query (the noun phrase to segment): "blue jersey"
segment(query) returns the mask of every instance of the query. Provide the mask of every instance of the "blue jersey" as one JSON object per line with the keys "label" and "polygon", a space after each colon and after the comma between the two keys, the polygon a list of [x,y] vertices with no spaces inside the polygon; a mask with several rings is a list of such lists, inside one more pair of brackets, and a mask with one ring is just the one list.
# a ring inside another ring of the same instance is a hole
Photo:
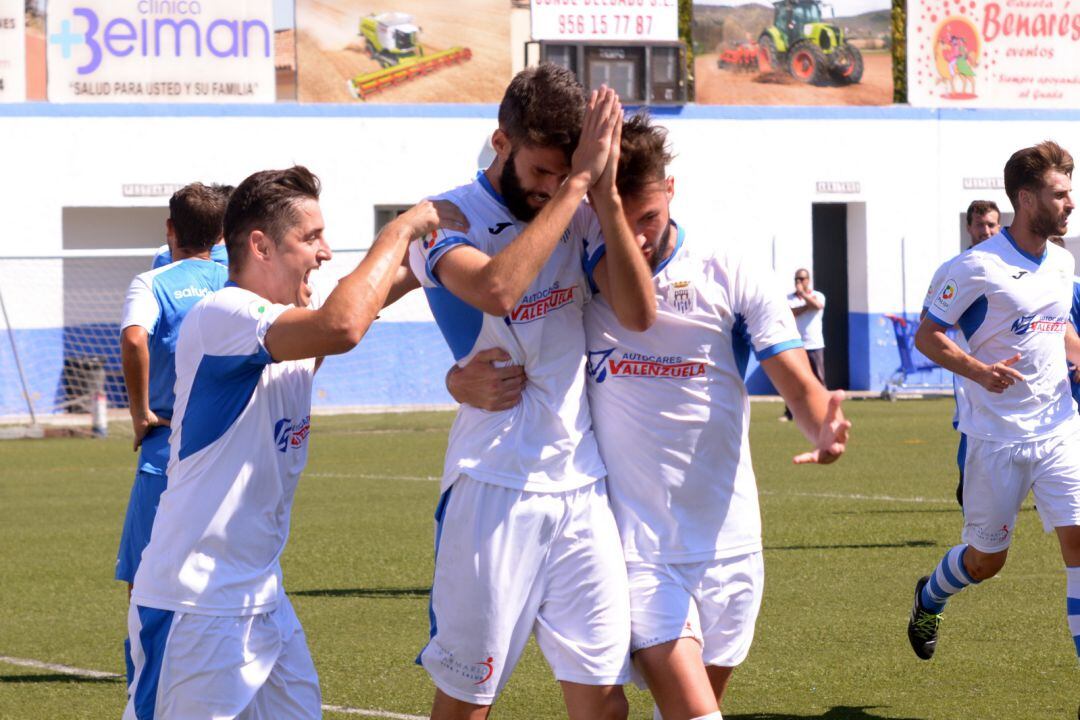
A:
{"label": "blue jersey", "polygon": [[[1071,321],[1075,329],[1080,333],[1080,276],[1073,276],[1073,285],[1072,300],[1070,314]],[[1080,406],[1080,383],[1074,382],[1072,368],[1070,368],[1070,376],[1071,394]]]}
{"label": "blue jersey", "polygon": [[[159,249],[153,259],[152,264],[152,269],[156,269],[172,263],[172,255],[167,245],[163,245]],[[210,256],[211,260],[227,267],[228,265],[228,258],[226,245],[223,243],[214,245],[211,249]]]}
{"label": "blue jersey", "polygon": [[[148,402],[150,410],[163,419],[171,419],[173,412],[175,378],[175,348],[180,326],[187,313],[198,301],[222,288],[229,277],[227,269],[219,263],[198,259],[188,259],[142,273],[133,279],[126,298],[121,327],[140,326],[148,332],[149,366]],[[154,428],[142,442],[139,464],[140,471],[163,475],[168,461],[168,428]]]}

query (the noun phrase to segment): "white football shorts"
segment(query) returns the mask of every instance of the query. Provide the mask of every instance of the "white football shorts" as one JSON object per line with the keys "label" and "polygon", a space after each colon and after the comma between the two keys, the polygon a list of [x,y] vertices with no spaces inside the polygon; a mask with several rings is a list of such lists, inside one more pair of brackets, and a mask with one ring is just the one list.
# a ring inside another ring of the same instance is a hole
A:
{"label": "white football shorts", "polygon": [[250,720],[297,720],[322,717],[320,684],[301,627],[288,598],[283,595],[275,611],[249,616],[225,617],[176,612],[130,605],[128,623],[135,671],[123,720],[183,718],[210,718]]}
{"label": "white football shorts", "polygon": [[968,437],[965,460],[963,497],[964,525],[962,541],[987,554],[1009,548],[1019,509],[1029,491],[1033,492],[1038,511],[1047,533],[1057,527],[1080,525],[1080,423],[1069,423],[1069,430],[1046,438],[1025,442],[1004,443]]}
{"label": "white football shorts", "polygon": [[603,480],[562,494],[529,492],[483,483],[461,475],[441,498],[436,515],[436,562],[431,598],[431,638],[418,659],[441,691],[458,700],[481,705],[492,704],[510,676],[532,632],[558,681],[601,686],[622,684],[628,679],[629,617],[627,582],[621,544]]}
{"label": "white football shorts", "polygon": [[[703,664],[724,667],[736,667],[746,658],[752,642],[764,588],[764,569],[762,553],[758,551],[733,557],[698,562],[670,564],[628,561],[632,630],[631,653],[686,637],[701,643]],[[634,681],[644,687],[636,672]]]}

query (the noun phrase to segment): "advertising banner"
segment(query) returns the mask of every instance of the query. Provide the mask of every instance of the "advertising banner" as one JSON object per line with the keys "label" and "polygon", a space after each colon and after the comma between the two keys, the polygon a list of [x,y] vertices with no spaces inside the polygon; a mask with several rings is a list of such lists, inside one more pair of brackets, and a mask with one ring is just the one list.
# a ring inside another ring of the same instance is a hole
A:
{"label": "advertising banner", "polygon": [[678,41],[678,0],[627,0],[602,2],[597,0],[531,0],[531,32],[533,40],[646,41]]}
{"label": "advertising banner", "polygon": [[296,0],[296,28],[299,99],[304,102],[453,103],[491,103],[499,101],[511,76],[510,19],[511,3],[507,0]]}
{"label": "advertising banner", "polygon": [[695,94],[698,103],[732,105],[891,105],[893,93],[891,46],[891,0],[780,0],[773,2],[738,0],[695,0],[693,30],[695,53]]}
{"label": "advertising banner", "polygon": [[930,107],[1080,108],[1080,8],[1071,7],[1071,0],[910,0],[908,7],[908,97],[911,105]]}
{"label": "advertising banner", "polygon": [[46,28],[49,101],[58,102],[114,102],[137,103],[164,102],[273,102],[276,98],[274,32],[272,0],[235,0],[225,3],[208,0],[50,0],[47,7]]}
{"label": "advertising banner", "polygon": [[26,99],[26,36],[24,0],[0,0],[0,102],[18,102]]}

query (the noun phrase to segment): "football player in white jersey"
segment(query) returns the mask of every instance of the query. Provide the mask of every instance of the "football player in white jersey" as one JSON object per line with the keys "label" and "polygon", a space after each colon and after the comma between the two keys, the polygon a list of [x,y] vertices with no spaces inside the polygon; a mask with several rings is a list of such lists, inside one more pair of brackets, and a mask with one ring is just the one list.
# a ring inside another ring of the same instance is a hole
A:
{"label": "football player in white jersey", "polygon": [[[151,537],[135,577],[128,621],[135,672],[124,720],[151,718],[321,718],[320,688],[303,632],[282,586],[280,559],[288,534],[292,499],[307,457],[312,379],[321,357],[348,351],[360,341],[384,301],[410,240],[433,231],[440,221],[434,205],[426,200],[385,226],[358,267],[342,279],[317,310],[310,309],[309,274],[331,257],[319,204],[319,182],[306,168],[256,172],[237,188],[226,209],[224,228],[230,259],[228,284],[193,307],[182,324],[176,349],[176,397],[172,421],[167,487],[161,497]],[[447,207],[446,225],[462,230],[457,211]]]}
{"label": "football player in white jersey", "polygon": [[469,233],[440,232],[410,249],[411,270],[423,285],[435,318],[460,365],[483,351],[501,347],[530,377],[519,405],[498,413],[462,406],[451,430],[436,521],[436,564],[431,597],[431,638],[418,659],[437,685],[432,718],[483,718],[507,681],[530,635],[534,634],[563,691],[571,720],[619,720],[629,711],[621,686],[627,677],[629,622],[626,576],[585,394],[585,338],[582,311],[591,293],[584,261],[604,233],[609,249],[601,264],[590,269],[624,324],[645,330],[656,315],[647,267],[624,220],[614,181],[623,111],[613,91],[603,87],[588,98],[570,71],[547,63],[518,73],[508,88],[499,107],[499,126],[492,139],[497,159],[471,183],[441,196],[459,206],[471,226]]}
{"label": "football player in white jersey", "polygon": [[[671,219],[669,209],[675,183],[667,174],[666,131],[638,115],[624,124],[617,183],[626,218],[653,273],[652,288],[658,303],[657,320],[647,332],[629,332],[618,323],[602,289],[585,310],[589,355],[589,399],[601,452],[609,471],[609,490],[630,575],[633,665],[656,699],[658,714],[667,720],[720,717],[719,705],[733,669],[747,656],[763,590],[762,544],[757,492],[748,446],[749,402],[743,378],[751,350],[792,409],[799,426],[816,448],[795,458],[796,463],[830,463],[844,453],[849,426],[841,410],[842,392],[828,393],[813,373],[783,292],[719,239],[694,236]],[[448,383],[456,399],[485,408],[512,398],[515,379],[501,377],[489,363],[477,362],[449,375]],[[592,250],[591,263],[606,252],[603,246]]]}
{"label": "football player in white jersey", "polygon": [[[971,202],[966,212],[966,225],[970,240],[969,248],[973,247],[995,235],[1000,231],[1000,212],[996,204],[992,201],[977,200]],[[933,275],[922,305],[920,321],[925,317],[936,295],[936,291],[947,280],[945,276],[951,264],[955,260],[955,256],[940,265]],[[967,440],[964,434],[960,433],[957,455],[957,464],[959,472],[956,496],[959,506],[963,507],[963,474]],[[956,377],[953,378],[954,398],[957,408],[963,391]],[[958,426],[958,410],[955,410],[952,423],[955,431]]]}
{"label": "football player in white jersey", "polygon": [[[1066,568],[1068,624],[1080,656],[1080,421],[1070,390],[1066,361],[1080,363],[1080,340],[1070,321],[1074,260],[1068,251],[1047,242],[1048,236],[1064,234],[1074,205],[1071,195],[1072,157],[1052,141],[1015,152],[1004,167],[1005,187],[1015,213],[1013,225],[954,259],[915,338],[919,351],[960,377],[959,429],[968,436],[964,474],[962,543],[949,550],[931,575],[918,579],[908,629],[909,640],[917,656],[927,660],[934,654],[942,612],[948,599],[965,587],[995,576],[1005,564],[1019,507],[1031,490],[1046,531],[1056,530]],[[970,354],[946,337],[945,329],[958,324],[969,342]]]}
{"label": "football player in white jersey", "polygon": [[[166,485],[169,426],[173,411],[175,374],[175,348],[180,326],[188,311],[203,297],[221,289],[227,279],[227,270],[220,264],[210,260],[211,247],[221,239],[223,218],[228,196],[198,182],[181,188],[170,197],[167,231],[175,249],[177,261],[137,275],[129,286],[121,322],[121,356],[134,436],[133,448],[139,452],[137,470],[125,516],[114,576],[127,584],[129,597],[142,552],[149,540],[159,498]],[[129,646],[125,640],[125,665],[130,683],[133,670]]]}

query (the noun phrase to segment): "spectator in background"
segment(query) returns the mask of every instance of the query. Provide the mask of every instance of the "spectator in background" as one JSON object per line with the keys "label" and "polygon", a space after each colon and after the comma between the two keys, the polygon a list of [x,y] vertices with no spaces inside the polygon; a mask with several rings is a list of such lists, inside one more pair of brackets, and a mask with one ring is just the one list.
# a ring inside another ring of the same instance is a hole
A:
{"label": "spectator in background", "polygon": [[994,236],[1000,231],[1000,211],[995,202],[987,200],[975,200],[969,205],[966,215],[967,231],[973,246]]}
{"label": "spectator in background", "polygon": [[[823,321],[823,313],[826,299],[824,294],[813,289],[809,270],[800,267],[794,275],[795,291],[787,296],[788,303],[796,319],[796,324],[815,375],[824,387],[825,379]],[[784,413],[779,419],[783,421],[789,421],[793,418],[790,409],[786,404]]]}

